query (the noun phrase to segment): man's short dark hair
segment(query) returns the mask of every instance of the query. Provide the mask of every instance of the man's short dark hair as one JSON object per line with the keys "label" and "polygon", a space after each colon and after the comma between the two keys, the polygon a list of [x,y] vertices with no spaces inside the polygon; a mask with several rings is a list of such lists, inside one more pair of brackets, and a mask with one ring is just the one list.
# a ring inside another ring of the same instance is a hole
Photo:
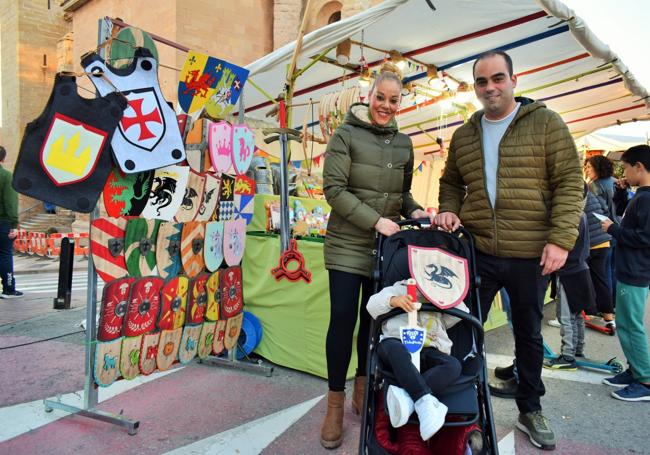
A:
{"label": "man's short dark hair", "polygon": [[491,50],[482,53],[478,56],[473,65],[472,71],[473,77],[474,75],[475,67],[479,61],[490,57],[499,56],[503,57],[506,62],[509,74],[511,77],[514,75],[513,64],[511,57],[504,51],[500,50]]}
{"label": "man's short dark hair", "polygon": [[650,172],[650,146],[646,145],[638,145],[630,148],[622,154],[621,158],[620,158],[622,162],[627,163],[634,166],[637,162],[641,163],[645,167],[646,171]]}
{"label": "man's short dark hair", "polygon": [[0,146],[0,161],[3,161],[6,157],[6,149],[2,146]]}

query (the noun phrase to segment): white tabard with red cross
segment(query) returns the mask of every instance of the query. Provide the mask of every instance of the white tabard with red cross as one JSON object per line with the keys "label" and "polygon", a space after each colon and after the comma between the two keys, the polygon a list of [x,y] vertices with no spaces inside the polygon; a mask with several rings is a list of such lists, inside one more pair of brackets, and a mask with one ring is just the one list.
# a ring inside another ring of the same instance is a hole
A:
{"label": "white tabard with red cross", "polygon": [[180,162],[185,159],[185,149],[175,113],[165,100],[160,89],[157,73],[158,64],[146,48],[137,48],[131,65],[118,69],[104,63],[100,56],[93,53],[84,57],[81,63],[92,82],[102,96],[117,89],[126,96],[128,103],[111,143],[115,158],[124,173],[134,173],[159,168]]}

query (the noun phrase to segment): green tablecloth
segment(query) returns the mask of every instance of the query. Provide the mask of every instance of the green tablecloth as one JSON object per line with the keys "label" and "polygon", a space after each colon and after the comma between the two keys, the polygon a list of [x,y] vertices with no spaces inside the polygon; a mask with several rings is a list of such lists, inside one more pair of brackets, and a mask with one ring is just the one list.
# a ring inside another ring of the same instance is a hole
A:
{"label": "green tablecloth", "polygon": [[[327,272],[324,267],[322,243],[304,240],[298,240],[299,251],[304,255],[306,267],[312,274],[312,281],[308,284],[303,281],[291,282],[285,279],[278,281],[271,275],[270,270],[278,265],[280,245],[278,236],[258,236],[248,233],[246,241],[245,255],[242,261],[245,309],[260,318],[263,329],[262,341],[255,352],[274,363],[323,377],[327,376],[325,352],[325,341],[329,319],[329,290]],[[356,364],[356,354],[354,351],[348,375],[353,375]]]}

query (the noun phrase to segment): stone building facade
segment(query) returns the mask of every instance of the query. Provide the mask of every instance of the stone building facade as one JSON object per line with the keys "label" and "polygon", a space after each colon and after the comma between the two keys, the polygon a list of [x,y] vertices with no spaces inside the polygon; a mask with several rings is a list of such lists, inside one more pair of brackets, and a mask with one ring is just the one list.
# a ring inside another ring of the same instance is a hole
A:
{"label": "stone building facade", "polygon": [[[0,91],[2,99],[0,142],[8,151],[7,168],[13,169],[25,125],[38,116],[47,102],[56,72],[62,70],[80,72],[80,56],[97,47],[98,21],[105,17],[119,18],[127,23],[190,48],[202,51],[240,65],[245,65],[283,45],[296,39],[307,0],[18,0],[1,0],[0,5]],[[312,31],[333,21],[350,16],[381,2],[381,0],[311,0],[306,32]],[[161,66],[159,70],[159,80],[167,100],[175,101],[179,71],[185,61],[185,53],[163,44],[157,44]],[[91,96],[92,86],[86,77],[78,78],[81,96]],[[37,203],[21,197],[21,210]]]}

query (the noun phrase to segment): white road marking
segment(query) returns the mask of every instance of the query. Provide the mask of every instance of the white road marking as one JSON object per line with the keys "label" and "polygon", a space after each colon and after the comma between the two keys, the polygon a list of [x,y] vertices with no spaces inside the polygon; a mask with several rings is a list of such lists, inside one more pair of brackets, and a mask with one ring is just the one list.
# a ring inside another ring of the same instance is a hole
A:
{"label": "white road marking", "polygon": [[242,425],[232,429],[209,437],[186,446],[167,452],[167,455],[207,455],[212,454],[227,455],[231,454],[244,455],[254,455],[258,454],[308,412],[325,396],[323,395]]}
{"label": "white road marking", "polygon": [[500,455],[515,455],[515,434],[513,430],[498,442],[498,449]]}
{"label": "white road marking", "polygon": [[[50,423],[71,414],[56,409],[48,413],[44,411],[43,399],[6,407],[0,409],[0,443]],[[102,402],[138,386],[175,372],[180,371],[184,366],[170,370],[154,373],[148,376],[139,376],[132,380],[124,380],[118,381],[108,387],[99,389],[98,401]],[[83,390],[61,395],[61,402],[72,406],[83,407]]]}

